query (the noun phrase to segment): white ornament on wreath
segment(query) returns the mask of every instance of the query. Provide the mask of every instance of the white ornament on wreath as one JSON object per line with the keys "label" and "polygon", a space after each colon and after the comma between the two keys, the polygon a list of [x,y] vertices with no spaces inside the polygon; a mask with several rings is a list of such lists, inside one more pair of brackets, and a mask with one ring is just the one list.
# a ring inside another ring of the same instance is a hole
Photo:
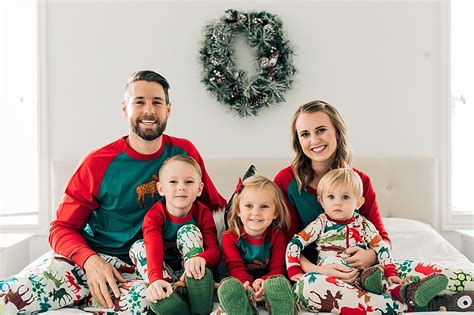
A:
{"label": "white ornament on wreath", "polygon": [[[226,11],[225,15],[218,20],[210,22],[204,29],[204,38],[200,52],[200,59],[203,69],[203,76],[201,81],[220,103],[227,105],[241,117],[256,115],[260,110],[272,104],[284,101],[284,93],[291,88],[296,70],[292,63],[293,51],[283,31],[281,19],[277,16],[264,11],[246,13],[231,9]],[[252,76],[236,66],[234,42],[236,35],[245,35],[248,45],[256,51],[256,57],[257,73]]]}

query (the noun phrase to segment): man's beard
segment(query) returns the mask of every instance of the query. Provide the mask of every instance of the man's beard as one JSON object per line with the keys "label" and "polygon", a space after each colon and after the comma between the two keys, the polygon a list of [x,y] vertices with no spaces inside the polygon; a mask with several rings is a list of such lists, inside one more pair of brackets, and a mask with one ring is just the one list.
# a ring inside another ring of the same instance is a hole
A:
{"label": "man's beard", "polygon": [[[154,118],[153,119],[147,118],[140,118],[133,122],[132,123],[132,131],[137,135],[144,140],[148,141],[152,141],[160,137],[163,133],[166,127],[167,121],[166,117],[162,123]],[[151,128],[147,128],[142,130],[139,126],[140,122],[138,121],[143,120],[148,120],[146,119],[155,120],[156,120],[156,125],[157,125],[156,129]]]}

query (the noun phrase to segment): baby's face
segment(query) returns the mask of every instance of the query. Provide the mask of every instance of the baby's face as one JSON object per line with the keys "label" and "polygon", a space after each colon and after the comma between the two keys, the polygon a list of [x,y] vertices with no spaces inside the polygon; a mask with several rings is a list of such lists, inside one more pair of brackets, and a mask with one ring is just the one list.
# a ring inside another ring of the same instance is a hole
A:
{"label": "baby's face", "polygon": [[363,203],[363,198],[356,195],[352,188],[351,188],[346,185],[338,185],[325,190],[324,190],[321,196],[318,196],[318,199],[324,209],[327,216],[334,220],[346,220],[351,219],[354,213],[354,210],[358,209]]}

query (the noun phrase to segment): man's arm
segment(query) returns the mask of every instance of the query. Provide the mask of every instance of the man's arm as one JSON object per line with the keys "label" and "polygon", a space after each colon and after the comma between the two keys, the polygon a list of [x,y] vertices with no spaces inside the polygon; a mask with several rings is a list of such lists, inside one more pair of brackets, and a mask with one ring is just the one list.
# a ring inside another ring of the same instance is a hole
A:
{"label": "man's arm", "polygon": [[98,202],[96,196],[97,186],[95,177],[90,168],[82,163],[71,178],[68,184],[57,210],[57,216],[50,226],[49,242],[54,251],[69,258],[82,268],[84,267],[84,262],[92,255],[97,254],[88,245],[80,232],[87,223],[91,214],[98,206]]}

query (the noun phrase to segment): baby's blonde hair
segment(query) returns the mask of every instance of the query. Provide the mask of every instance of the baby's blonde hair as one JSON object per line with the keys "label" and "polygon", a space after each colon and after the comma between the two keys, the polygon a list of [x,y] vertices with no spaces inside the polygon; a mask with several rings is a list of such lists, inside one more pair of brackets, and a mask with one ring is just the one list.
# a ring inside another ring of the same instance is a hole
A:
{"label": "baby's blonde hair", "polygon": [[240,236],[240,230],[243,225],[238,215],[239,211],[239,205],[242,192],[247,189],[258,189],[256,190],[268,189],[273,194],[275,206],[276,217],[273,221],[272,225],[274,228],[278,228],[282,230],[286,233],[290,225],[290,216],[281,191],[278,186],[266,177],[258,175],[254,175],[249,177],[242,182],[243,186],[242,190],[234,195],[231,208],[228,214],[228,225],[230,230],[237,235]]}
{"label": "baby's blonde hair", "polygon": [[363,193],[363,186],[362,181],[360,177],[353,169],[347,168],[337,168],[339,169],[334,169],[326,173],[321,179],[318,184],[317,191],[317,196],[322,196],[324,192],[332,189],[333,187],[341,185],[347,185],[354,192],[357,197],[362,197]]}

